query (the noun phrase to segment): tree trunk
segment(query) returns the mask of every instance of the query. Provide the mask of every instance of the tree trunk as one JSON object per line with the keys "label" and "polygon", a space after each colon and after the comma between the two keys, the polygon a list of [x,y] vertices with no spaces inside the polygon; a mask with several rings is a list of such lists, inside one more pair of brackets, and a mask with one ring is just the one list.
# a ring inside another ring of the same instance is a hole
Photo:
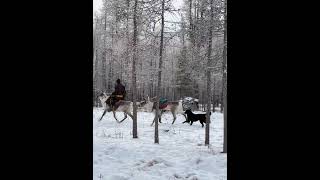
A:
{"label": "tree trunk", "polygon": [[[210,113],[209,115],[211,108],[211,72],[209,68],[207,68],[207,95],[208,93],[207,102],[206,121],[205,140],[205,145],[209,145],[210,121]],[[208,61],[207,63],[207,67],[209,67],[212,65],[211,60],[212,43],[212,39],[213,21],[213,0],[210,1],[211,15],[211,21],[209,29],[208,40],[209,38],[207,53],[207,57]]]}
{"label": "tree trunk", "polygon": [[99,40],[99,34],[97,34],[98,24],[98,18],[96,21],[95,27],[96,25],[95,30],[95,35],[94,40],[95,38],[94,49],[94,64],[93,68],[94,66],[93,75],[93,83],[94,89],[96,92],[97,88],[97,78],[98,80],[97,75],[99,70],[98,69],[99,58],[99,54],[98,50],[100,45]]}
{"label": "tree trunk", "polygon": [[[130,58],[130,53],[129,55],[130,49],[130,41],[131,37],[129,35],[129,18],[130,4],[130,0],[127,0],[126,3],[127,7],[126,8],[127,15],[126,13],[126,38],[127,42],[126,47],[125,59],[126,57],[124,64],[124,77],[128,78],[129,80],[130,74],[129,76],[129,71],[128,71],[130,64],[129,62]],[[127,97],[130,97],[130,94],[128,93]],[[129,87],[129,82],[128,84],[128,89]]]}
{"label": "tree trunk", "polygon": [[224,2],[225,8],[224,6],[225,11],[224,21],[224,39],[223,58],[223,95],[223,99],[224,109],[223,113],[224,117],[224,137],[223,152],[226,153],[227,153],[227,0],[225,0]]}
{"label": "tree trunk", "polygon": [[107,82],[106,84],[107,80],[106,73],[107,73],[106,68],[106,44],[105,40],[106,36],[104,33],[104,43],[103,41],[104,45],[102,58],[102,68],[101,77],[102,89],[100,90],[105,91],[107,88]]}
{"label": "tree trunk", "polygon": [[190,25],[189,30],[190,31],[189,34],[191,40],[192,46],[194,43],[194,38],[193,34],[194,36],[193,31],[194,28],[193,27],[192,12],[192,0],[189,0],[189,27]]}
{"label": "tree trunk", "polygon": [[114,83],[113,81],[114,77],[113,71],[114,65],[113,65],[114,60],[113,56],[114,57],[113,53],[114,45],[114,27],[112,27],[111,30],[111,46],[110,51],[109,66],[109,83],[108,81],[109,85],[108,90],[111,91],[112,91]]}
{"label": "tree trunk", "polygon": [[134,28],[133,37],[133,53],[132,72],[132,82],[133,100],[133,138],[138,138],[137,129],[137,113],[136,96],[137,96],[136,89],[137,91],[136,82],[136,70],[137,52],[137,14],[137,5],[138,1],[136,0],[135,0],[134,9],[133,24]]}
{"label": "tree trunk", "polygon": [[[151,69],[154,69],[152,68],[156,69],[157,65],[157,63],[155,57],[157,56],[156,43],[157,39],[158,38],[154,37],[153,47],[154,47],[153,53],[154,53],[152,58],[151,61]],[[155,88],[156,88],[154,84],[155,80],[155,76],[156,76],[155,72],[152,71],[151,86],[152,91],[151,95],[152,93],[151,97],[154,97],[156,95]],[[155,33],[156,24],[154,21],[153,28],[153,33]],[[152,64],[153,62],[153,66]]]}
{"label": "tree trunk", "polygon": [[212,100],[213,104],[212,102],[213,106],[213,112],[215,112],[216,100],[216,96],[215,92],[216,88],[216,79],[217,78],[213,77],[213,89]]}
{"label": "tree trunk", "polygon": [[159,116],[158,114],[159,110],[159,101],[161,88],[161,84],[162,66],[162,59],[163,47],[163,43],[164,25],[164,10],[165,0],[162,0],[161,18],[161,32],[160,43],[159,60],[159,64],[158,79],[157,96],[156,105],[157,113],[156,111],[155,129],[155,143],[159,144],[158,126],[158,122]]}

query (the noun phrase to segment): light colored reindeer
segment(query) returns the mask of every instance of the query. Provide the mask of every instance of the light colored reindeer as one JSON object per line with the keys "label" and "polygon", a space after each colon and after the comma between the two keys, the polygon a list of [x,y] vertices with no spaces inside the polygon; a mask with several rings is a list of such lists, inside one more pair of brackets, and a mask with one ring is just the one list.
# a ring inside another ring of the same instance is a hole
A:
{"label": "light colored reindeer", "polygon": [[[118,102],[116,102],[120,104],[119,105],[117,109],[115,109],[109,106],[106,102],[107,100],[110,96],[105,93],[102,93],[99,97],[99,99],[104,109],[104,111],[99,121],[101,121],[107,111],[109,112],[112,111],[115,119],[119,123],[123,122],[127,117],[128,114],[133,120],[133,115],[131,114],[132,110],[132,102],[128,101],[121,100]],[[116,116],[116,112],[123,112],[124,114],[124,119],[123,119],[120,121],[118,120]]]}
{"label": "light colored reindeer", "polygon": [[[173,117],[173,119],[172,123],[173,125],[176,119],[176,114],[182,114],[186,118],[185,114],[184,114],[182,105],[182,101],[168,101],[166,107],[162,109],[159,109],[159,113],[158,111],[159,117],[159,121],[161,124],[161,117],[164,111],[170,111],[172,113]],[[155,103],[156,97],[154,97],[149,100],[148,98],[149,104],[150,102],[152,103],[152,107],[151,111],[154,111],[156,114],[156,110]],[[152,127],[156,119],[156,115],[151,125]]]}

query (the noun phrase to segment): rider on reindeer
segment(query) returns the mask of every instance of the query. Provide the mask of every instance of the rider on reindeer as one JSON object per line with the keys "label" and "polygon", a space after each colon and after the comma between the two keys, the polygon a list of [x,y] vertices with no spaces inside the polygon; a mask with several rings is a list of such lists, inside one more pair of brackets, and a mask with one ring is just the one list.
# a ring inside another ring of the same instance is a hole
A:
{"label": "rider on reindeer", "polygon": [[113,107],[115,109],[117,109],[117,102],[121,101],[119,100],[123,100],[125,99],[126,93],[125,86],[121,84],[121,83],[120,79],[117,79],[115,87],[115,91],[112,94],[107,100],[106,102],[109,106],[110,108],[111,106],[111,109],[109,109],[110,111]]}

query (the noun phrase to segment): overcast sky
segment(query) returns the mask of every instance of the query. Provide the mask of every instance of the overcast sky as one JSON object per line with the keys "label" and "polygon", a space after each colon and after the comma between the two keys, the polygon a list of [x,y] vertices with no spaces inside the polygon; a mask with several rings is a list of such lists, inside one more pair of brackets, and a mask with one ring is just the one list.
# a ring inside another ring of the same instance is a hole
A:
{"label": "overcast sky", "polygon": [[[98,11],[101,6],[102,6],[102,0],[93,0],[93,12]],[[184,0],[173,0],[173,5],[174,3],[175,8],[181,8],[183,1]]]}
{"label": "overcast sky", "polygon": [[[181,21],[181,18],[179,14],[175,12],[176,13],[170,14],[172,13],[165,13],[165,17],[166,21],[172,21],[177,22]],[[102,0],[93,0],[93,19],[95,16],[94,17],[95,12],[99,11],[102,6]],[[183,4],[183,0],[172,0],[173,5],[175,9],[181,9]],[[167,24],[170,26],[170,25],[168,22]]]}
{"label": "overcast sky", "polygon": [[93,12],[100,10],[99,9],[102,5],[102,0],[93,0]]}

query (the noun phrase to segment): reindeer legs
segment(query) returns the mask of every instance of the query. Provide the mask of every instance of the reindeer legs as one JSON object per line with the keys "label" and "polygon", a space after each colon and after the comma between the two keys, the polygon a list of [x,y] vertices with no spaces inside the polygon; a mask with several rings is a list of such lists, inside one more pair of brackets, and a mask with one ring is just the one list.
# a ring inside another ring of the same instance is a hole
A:
{"label": "reindeer legs", "polygon": [[156,118],[156,117],[157,116],[155,116],[153,121],[151,125],[152,127],[155,122]]}
{"label": "reindeer legs", "polygon": [[174,118],[172,123],[173,125],[176,119],[175,110],[171,110],[172,114]]}
{"label": "reindeer legs", "polygon": [[[163,112],[161,109],[158,115],[159,121],[161,124],[162,122],[161,121],[161,117]],[[152,127],[156,119],[156,114],[155,117],[151,125]],[[156,112],[156,111],[155,110],[155,112]]]}
{"label": "reindeer legs", "polygon": [[127,113],[125,111],[124,113],[124,119],[122,119],[119,123],[123,122],[127,117]]}
{"label": "reindeer legs", "polygon": [[98,120],[101,121],[107,110],[105,109],[100,119]]}
{"label": "reindeer legs", "polygon": [[128,114],[133,120],[133,116],[130,112],[124,111],[124,117],[125,115],[124,119],[122,119],[119,123],[123,122],[127,117]]}
{"label": "reindeer legs", "polygon": [[132,118],[133,121],[133,115],[131,113],[127,112],[124,112]]}
{"label": "reindeer legs", "polygon": [[116,118],[116,114],[114,109],[112,110],[113,112],[114,117],[118,123],[120,123],[118,119]]}
{"label": "reindeer legs", "polygon": [[133,115],[130,115],[132,114],[128,112],[124,112],[125,118],[118,123],[120,123],[124,121],[127,117],[128,114],[133,120]]}
{"label": "reindeer legs", "polygon": [[159,122],[162,123],[161,120],[161,118],[163,111],[162,109],[159,114]]}
{"label": "reindeer legs", "polygon": [[[155,109],[155,116],[153,121],[151,125],[152,127],[155,122],[156,118],[156,113],[157,111]],[[160,117],[160,114],[159,115]]]}

